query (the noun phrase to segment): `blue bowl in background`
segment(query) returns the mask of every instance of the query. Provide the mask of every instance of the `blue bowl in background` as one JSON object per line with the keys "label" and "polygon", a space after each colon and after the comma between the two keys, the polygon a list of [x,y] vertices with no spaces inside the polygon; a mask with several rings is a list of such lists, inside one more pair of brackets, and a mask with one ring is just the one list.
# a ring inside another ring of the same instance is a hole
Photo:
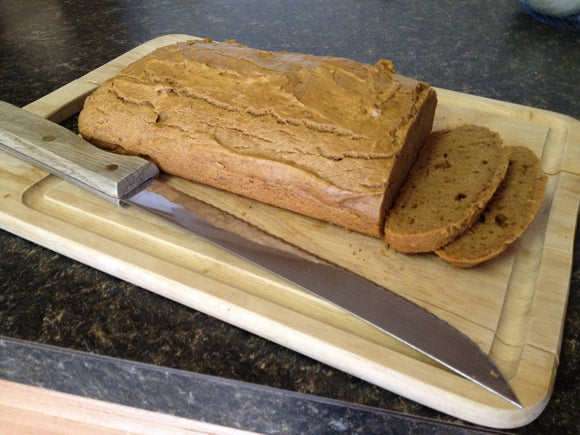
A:
{"label": "blue bowl in background", "polygon": [[554,26],[563,27],[580,32],[580,0],[520,0],[520,3],[526,12],[539,21]]}

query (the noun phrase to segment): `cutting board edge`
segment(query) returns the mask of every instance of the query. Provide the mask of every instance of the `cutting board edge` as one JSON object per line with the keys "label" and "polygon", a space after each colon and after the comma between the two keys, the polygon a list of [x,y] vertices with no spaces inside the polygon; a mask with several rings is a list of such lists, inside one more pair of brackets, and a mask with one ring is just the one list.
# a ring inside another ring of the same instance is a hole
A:
{"label": "cutting board edge", "polygon": [[576,131],[580,130],[580,120],[568,115],[554,111],[516,103],[508,102],[492,98],[477,95],[467,94],[457,91],[434,87],[439,96],[443,96],[443,100],[446,100],[450,102],[465,101],[466,98],[488,108],[493,108],[494,111],[501,111],[510,116],[514,116],[523,120],[538,122],[544,122],[551,125],[555,122],[559,124],[562,123],[570,127]]}
{"label": "cutting board edge", "polygon": [[[471,382],[456,375],[370,342],[368,344],[394,358],[393,365],[385,366],[340,347],[286,325],[281,328],[289,328],[287,333],[280,332],[280,321],[261,315],[257,322],[255,311],[250,311],[243,307],[234,308],[227,300],[218,300],[214,303],[200,303],[196,296],[206,291],[167,277],[159,271],[153,272],[146,268],[131,268],[121,267],[119,257],[102,252],[105,245],[111,242],[104,237],[99,246],[87,250],[87,245],[78,242],[73,238],[62,244],[63,234],[56,238],[54,232],[46,228],[47,237],[38,236],[38,226],[23,225],[13,233],[82,263],[98,269],[118,278],[212,316],[357,377],[439,411],[465,419],[474,423],[497,428],[510,428],[525,425],[538,416],[547,404],[549,397],[544,394],[534,398],[526,397],[527,402],[524,408],[518,409],[482,389]],[[168,294],[159,289],[176,287],[184,290],[181,298],[176,298],[174,292]],[[304,351],[304,339],[311,341],[311,351]],[[448,384],[457,382],[463,387],[450,389]],[[316,320],[314,322],[330,330],[335,329]],[[218,286],[230,287],[236,293],[239,289],[217,282]],[[346,337],[353,335],[338,329],[338,333]],[[343,355],[337,365],[336,352]],[[465,397],[466,391],[473,394],[474,398]],[[200,275],[204,281],[216,281]],[[460,413],[453,413],[458,406],[462,409]],[[6,223],[0,220],[0,226],[5,229]],[[361,366],[367,368],[361,376]],[[166,285],[160,285],[158,279],[164,281]],[[361,338],[353,336],[358,342]],[[214,309],[208,310],[208,305]]]}
{"label": "cutting board edge", "polygon": [[[571,120],[578,122],[572,118],[553,112],[542,111],[542,113],[553,115],[558,118],[563,117],[564,117],[565,122],[569,122]],[[163,45],[166,43],[171,43],[169,42],[168,42],[167,36],[171,36],[173,35],[168,35],[166,36],[157,38],[152,41],[156,41],[162,44]],[[471,98],[472,97],[476,99],[481,99],[486,101],[490,103],[494,102],[495,100],[488,99],[483,97],[472,96],[468,96]],[[536,111],[541,109],[528,108],[525,106],[512,105],[512,106],[516,106],[518,108],[525,108],[529,110]],[[181,35],[184,37],[188,39],[192,39],[197,37],[194,37],[185,35]],[[31,103],[31,105],[27,106],[27,108],[34,107],[35,103]],[[460,94],[453,91],[449,91],[447,92],[451,92],[455,94]],[[511,103],[498,102],[504,104],[510,104],[511,106]],[[118,57],[120,58],[114,59],[117,60],[123,57],[123,56]],[[54,116],[55,111],[53,114],[47,116]],[[77,102],[73,102],[72,104],[78,104]],[[58,90],[54,92],[58,94]],[[83,98],[82,96],[79,98]],[[45,110],[47,109],[43,109],[41,110]],[[448,411],[444,411],[442,412],[446,412]],[[518,426],[514,426],[512,427],[516,427]],[[144,44],[145,45],[148,43]],[[35,106],[38,107],[40,106]],[[505,426],[500,426],[503,427]]]}
{"label": "cutting board edge", "polygon": [[[47,228],[45,237],[38,233],[39,226],[23,224],[21,219],[15,219],[13,223],[2,221],[2,227],[23,237],[57,252],[151,291],[204,312],[282,345],[375,384],[443,412],[453,414],[453,406],[462,406],[465,413],[460,418],[468,418],[475,423],[493,427],[508,427],[504,424],[527,424],[529,417],[539,415],[534,410],[545,407],[543,397],[525,398],[534,403],[525,407],[521,412],[507,411],[480,403],[467,400],[455,391],[434,386],[416,379],[409,379],[405,377],[404,388],[384,382],[385,372],[377,372],[372,376],[361,376],[359,369],[350,367],[351,359],[345,358],[344,366],[331,359],[320,358],[317,352],[304,352],[299,339],[294,345],[264,333],[260,328],[248,327],[255,322],[255,317],[243,321],[235,320],[223,313],[207,310],[206,306],[192,303],[186,297],[183,301],[175,298],[175,293],[168,295],[159,288],[174,288],[176,283],[170,280],[164,285],[151,285],[150,277],[152,272],[148,268],[136,270],[132,273],[118,273],[131,268],[119,267],[119,258],[113,256],[99,260],[105,246],[111,242],[105,238],[97,246],[88,251],[86,244],[79,243],[75,237],[63,243],[56,238],[54,229]],[[416,372],[427,373],[434,371],[433,367],[426,365]],[[403,361],[420,363],[402,355],[398,355]],[[422,393],[409,394],[409,385]],[[70,231],[64,230],[60,237],[65,240],[67,234],[70,238]],[[439,403],[441,396],[446,398],[443,404]],[[111,270],[103,265],[116,265]],[[425,390],[435,393],[424,395]],[[35,213],[34,210],[27,209],[27,213]],[[46,219],[44,225],[52,225]],[[387,367],[388,371],[397,371],[390,367]],[[435,402],[429,399],[437,396]],[[501,424],[496,426],[501,416]],[[75,242],[78,246],[71,248]],[[66,245],[70,249],[62,249]],[[356,355],[353,361],[358,361]],[[184,287],[184,283],[177,283]],[[272,328],[265,328],[266,332]],[[377,363],[367,362],[372,365]],[[319,346],[313,346],[316,350]],[[469,382],[468,387],[473,386]],[[20,228],[15,228],[20,224]]]}

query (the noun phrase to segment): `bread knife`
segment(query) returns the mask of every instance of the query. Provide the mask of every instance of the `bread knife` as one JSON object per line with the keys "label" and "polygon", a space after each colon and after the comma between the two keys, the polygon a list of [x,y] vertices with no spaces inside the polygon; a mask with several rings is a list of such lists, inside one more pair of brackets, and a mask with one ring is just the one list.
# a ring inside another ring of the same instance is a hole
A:
{"label": "bread knife", "polygon": [[496,366],[476,344],[454,327],[410,301],[360,276],[339,267],[323,262],[313,262],[301,256],[257,243],[207,222],[188,209],[165,198],[154,190],[159,169],[152,163],[139,157],[120,155],[99,149],[64,127],[5,102],[0,102],[0,148],[61,178],[122,206],[134,206],[152,213],[190,231],[205,240],[258,266],[357,317],[518,407],[522,406],[510,385]]}

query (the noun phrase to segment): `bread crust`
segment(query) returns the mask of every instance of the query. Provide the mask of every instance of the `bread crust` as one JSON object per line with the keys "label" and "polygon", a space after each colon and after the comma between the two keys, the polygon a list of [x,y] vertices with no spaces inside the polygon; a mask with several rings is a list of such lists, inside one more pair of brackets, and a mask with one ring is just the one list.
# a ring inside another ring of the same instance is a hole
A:
{"label": "bread crust", "polygon": [[89,141],[117,152],[140,155],[150,159],[165,172],[239,194],[376,237],[381,237],[385,216],[432,127],[437,100],[435,91],[426,84],[397,74],[389,61],[379,61],[374,67],[345,59],[289,53],[262,52],[230,41],[220,43],[204,40],[176,44],[156,50],[99,87],[86,101],[79,118],[79,132]]}

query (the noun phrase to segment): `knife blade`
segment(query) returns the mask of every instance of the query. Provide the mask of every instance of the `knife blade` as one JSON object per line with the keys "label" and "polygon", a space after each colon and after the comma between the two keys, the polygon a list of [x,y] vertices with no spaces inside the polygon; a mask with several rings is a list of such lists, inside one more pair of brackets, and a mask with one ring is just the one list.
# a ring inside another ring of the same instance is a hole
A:
{"label": "knife blade", "polygon": [[0,102],[0,148],[30,163],[119,205],[134,206],[164,218],[188,230],[207,241],[276,275],[359,318],[518,407],[522,406],[510,385],[496,366],[476,344],[454,327],[412,302],[356,274],[326,262],[314,262],[293,253],[254,242],[239,235],[213,225],[178,203],[172,202],[156,192],[158,169],[153,163],[139,157],[120,155],[99,149],[66,128],[5,102]]}

